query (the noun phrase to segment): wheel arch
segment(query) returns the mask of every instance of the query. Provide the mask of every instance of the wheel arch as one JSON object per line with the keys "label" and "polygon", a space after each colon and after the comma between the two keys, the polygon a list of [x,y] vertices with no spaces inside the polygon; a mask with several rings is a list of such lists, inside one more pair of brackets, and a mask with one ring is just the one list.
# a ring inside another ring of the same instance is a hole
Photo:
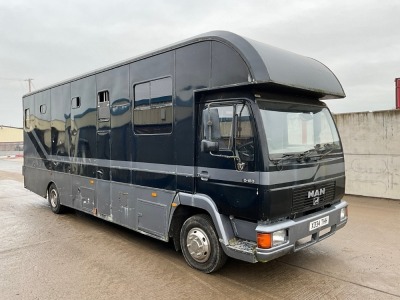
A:
{"label": "wheel arch", "polygon": [[51,185],[54,184],[58,191],[58,189],[56,183],[53,181],[49,181],[46,187],[44,198],[48,198],[48,193]]}
{"label": "wheel arch", "polygon": [[220,242],[225,245],[228,245],[230,239],[234,238],[234,234],[231,223],[228,217],[219,213],[215,203],[209,196],[202,194],[198,194],[178,193],[174,201],[177,205],[175,209],[171,214],[170,218],[169,235],[173,240],[175,248],[178,252],[181,248],[179,237],[181,228],[184,222],[190,217],[197,214],[208,214],[211,218]]}

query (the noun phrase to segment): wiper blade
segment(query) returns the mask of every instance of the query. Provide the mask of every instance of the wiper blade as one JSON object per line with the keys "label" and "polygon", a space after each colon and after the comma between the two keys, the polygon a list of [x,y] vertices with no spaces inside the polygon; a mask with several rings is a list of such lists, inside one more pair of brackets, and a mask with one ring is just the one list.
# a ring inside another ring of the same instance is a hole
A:
{"label": "wiper blade", "polygon": [[328,143],[321,145],[322,144],[317,144],[312,148],[300,153],[285,153],[279,158],[270,161],[276,165],[278,165],[283,162],[290,159],[295,159],[299,162],[303,161],[306,162],[310,160],[311,158],[315,158],[315,161],[320,160],[333,151],[340,148],[336,143]]}
{"label": "wiper blade", "polygon": [[315,145],[315,149],[320,153],[319,157],[319,161],[320,160],[332,152],[337,149],[340,149],[340,146],[333,142],[334,143],[328,143],[321,145],[319,144]]}
{"label": "wiper blade", "polygon": [[329,149],[325,152],[320,154],[319,159],[320,160],[330,153],[334,150],[334,148],[330,148],[332,149]]}
{"label": "wiper blade", "polygon": [[314,153],[314,158],[317,154],[318,156],[318,152],[316,148],[312,148],[312,149],[307,150],[297,155],[297,159],[300,163],[301,160],[307,161],[310,160]]}
{"label": "wiper blade", "polygon": [[294,158],[298,155],[296,154],[290,154],[284,153],[281,158],[270,160],[276,165],[277,165],[284,161],[288,160],[289,159]]}

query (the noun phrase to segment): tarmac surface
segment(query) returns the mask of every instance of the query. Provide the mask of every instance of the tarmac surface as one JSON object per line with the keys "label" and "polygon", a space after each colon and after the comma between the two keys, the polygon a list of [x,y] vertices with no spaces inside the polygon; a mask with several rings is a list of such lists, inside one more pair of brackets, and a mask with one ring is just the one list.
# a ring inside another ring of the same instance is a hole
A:
{"label": "tarmac surface", "polygon": [[0,159],[0,299],[300,299],[400,299],[400,201],[350,196],[344,197],[349,204],[349,220],[347,225],[333,236],[311,247],[267,263],[252,264],[230,259],[222,270],[208,276],[190,268],[185,262],[181,253],[175,251],[172,245],[145,236],[79,212],[72,212],[62,215],[56,215],[51,212],[47,200],[36,195],[23,188],[23,178],[21,174],[22,158],[10,159]]}

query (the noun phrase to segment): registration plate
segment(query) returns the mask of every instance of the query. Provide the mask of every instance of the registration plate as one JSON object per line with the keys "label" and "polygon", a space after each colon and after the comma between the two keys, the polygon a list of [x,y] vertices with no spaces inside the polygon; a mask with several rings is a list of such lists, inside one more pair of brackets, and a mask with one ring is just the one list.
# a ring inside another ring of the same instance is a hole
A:
{"label": "registration plate", "polygon": [[311,231],[324,226],[328,224],[329,222],[329,216],[327,216],[320,219],[310,222],[309,227],[309,231]]}

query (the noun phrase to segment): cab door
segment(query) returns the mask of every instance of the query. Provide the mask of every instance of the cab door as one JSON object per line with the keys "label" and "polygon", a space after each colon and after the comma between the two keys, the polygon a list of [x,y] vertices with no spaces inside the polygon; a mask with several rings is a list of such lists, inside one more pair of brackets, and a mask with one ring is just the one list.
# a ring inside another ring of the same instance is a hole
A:
{"label": "cab door", "polygon": [[231,101],[215,102],[199,104],[198,111],[198,135],[196,165],[196,192],[208,195],[216,204],[220,213],[245,218],[253,218],[258,208],[257,197],[258,193],[257,186],[259,179],[259,172],[256,172],[257,142],[250,105],[244,101]]}

